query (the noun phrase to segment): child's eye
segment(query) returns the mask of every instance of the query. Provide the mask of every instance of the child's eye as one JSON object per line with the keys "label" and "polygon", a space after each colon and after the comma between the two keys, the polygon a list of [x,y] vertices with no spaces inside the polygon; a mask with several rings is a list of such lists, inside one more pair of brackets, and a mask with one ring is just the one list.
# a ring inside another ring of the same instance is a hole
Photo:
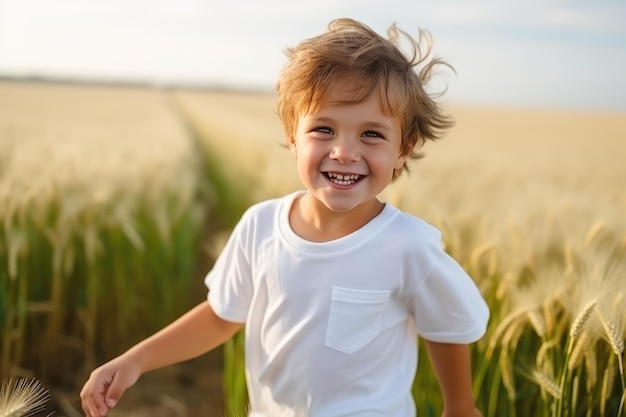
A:
{"label": "child's eye", "polygon": [[365,131],[362,136],[367,137],[373,138],[378,137],[383,138],[383,137],[379,132],[373,131]]}
{"label": "child's eye", "polygon": [[317,132],[325,134],[332,134],[333,132],[331,128],[325,127],[321,126],[323,127],[317,127],[313,129],[311,129],[315,132]]}

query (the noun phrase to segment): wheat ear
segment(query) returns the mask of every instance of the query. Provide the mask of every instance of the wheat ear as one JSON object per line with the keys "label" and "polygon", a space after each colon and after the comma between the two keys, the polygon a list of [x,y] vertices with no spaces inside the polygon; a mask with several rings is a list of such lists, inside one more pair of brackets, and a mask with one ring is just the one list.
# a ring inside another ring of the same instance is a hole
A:
{"label": "wheat ear", "polygon": [[574,344],[567,366],[568,366],[569,371],[572,371],[579,366],[583,359],[585,354],[585,351],[589,349],[591,337],[588,331],[583,331],[578,339]]}
{"label": "wheat ear", "polygon": [[562,390],[554,380],[542,372],[536,369],[532,370],[532,376],[535,381],[544,391],[548,393],[552,396],[557,399],[561,399]]}
{"label": "wheat ear", "polygon": [[601,232],[605,229],[605,225],[604,221],[598,221],[592,226],[586,235],[584,239],[584,243],[587,245],[591,245]]}
{"label": "wheat ear", "polygon": [[576,317],[572,324],[570,328],[570,337],[573,341],[576,338],[583,328],[590,316],[597,301],[595,298],[587,303]]}
{"label": "wheat ear", "polygon": [[535,309],[527,311],[527,317],[529,321],[535,330],[535,331],[539,337],[544,337],[546,333],[546,326],[545,321],[543,317],[539,311]]}
{"label": "wheat ear", "polygon": [[624,351],[624,341],[621,336],[621,332],[619,330],[617,325],[600,309],[596,308],[596,311],[599,317],[606,336],[613,351],[619,358]]}
{"label": "wheat ear", "polygon": [[507,392],[508,396],[511,401],[514,401],[516,396],[515,382],[513,374],[513,371],[509,355],[508,349],[502,349],[500,356],[500,365],[502,373],[502,382]]}
{"label": "wheat ear", "polygon": [[49,391],[42,386],[39,381],[35,379],[20,378],[16,379],[10,378],[4,381],[0,386],[0,417],[25,417],[32,416],[40,412],[44,411],[46,404],[50,397]]}

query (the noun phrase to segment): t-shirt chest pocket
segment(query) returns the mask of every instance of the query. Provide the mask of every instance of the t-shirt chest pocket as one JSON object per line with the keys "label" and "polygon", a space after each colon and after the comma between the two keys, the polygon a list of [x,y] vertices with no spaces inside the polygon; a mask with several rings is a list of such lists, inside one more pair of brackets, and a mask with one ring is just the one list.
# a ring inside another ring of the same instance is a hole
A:
{"label": "t-shirt chest pocket", "polygon": [[370,342],[380,334],[382,319],[386,304],[389,298],[389,291],[359,290],[333,287],[330,310],[325,342],[327,346],[345,353],[353,353]]}

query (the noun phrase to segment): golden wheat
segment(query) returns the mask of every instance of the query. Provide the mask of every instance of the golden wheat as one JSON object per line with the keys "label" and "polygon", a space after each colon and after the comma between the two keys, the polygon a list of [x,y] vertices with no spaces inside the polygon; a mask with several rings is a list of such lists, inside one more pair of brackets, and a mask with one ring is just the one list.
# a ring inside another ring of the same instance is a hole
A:
{"label": "golden wheat", "polygon": [[570,327],[569,335],[572,340],[575,340],[578,335],[580,334],[592,313],[595,305],[598,299],[592,299],[585,304],[574,318]]}
{"label": "golden wheat", "polygon": [[547,362],[551,362],[552,360],[549,354],[555,347],[559,347],[560,344],[558,340],[547,340],[542,343],[537,352],[536,357],[536,363],[539,368],[543,368]]}
{"label": "golden wheat", "polygon": [[287,141],[284,131],[275,112],[276,97],[272,95],[256,94],[238,94],[214,92],[206,93],[185,91],[174,94],[174,100],[197,131],[204,145],[219,164],[223,174],[249,194],[249,200],[256,201],[280,195],[302,188],[295,166],[295,159],[286,147]]}
{"label": "golden wheat", "polygon": [[[158,91],[138,90],[120,91],[92,88],[14,86],[9,84],[0,86],[4,101],[0,99],[0,145],[7,154],[0,189],[0,208],[5,228],[8,232],[10,276],[15,277],[18,273],[16,260],[24,245],[24,216],[30,212],[35,213],[36,224],[49,228],[49,236],[55,245],[62,245],[70,235],[60,236],[69,226],[87,227],[96,222],[107,224],[119,224],[127,237],[138,249],[143,245],[131,219],[141,197],[155,204],[156,222],[163,225],[164,217],[158,204],[164,194],[176,196],[176,204],[183,206],[193,198],[194,188],[197,181],[192,143],[188,140],[182,127],[170,114]],[[55,224],[47,224],[47,212],[54,203],[60,207]],[[20,104],[29,101],[33,104],[27,113]],[[124,102],[124,109],[114,110],[120,102]],[[58,105],[58,100],[75,105]],[[34,121],[29,115],[34,113],[39,115]]]}
{"label": "golden wheat", "polygon": [[47,403],[50,398],[50,392],[42,386],[40,382],[36,379],[18,378],[10,378],[2,381],[0,385],[0,417],[28,417],[44,411]]}
{"label": "golden wheat", "polygon": [[[0,83],[0,258],[4,267],[0,271],[0,298],[9,304],[10,315],[4,315],[0,306],[0,336],[3,346],[0,362],[0,374],[12,374],[12,367],[27,366],[22,360],[35,360],[51,372],[64,373],[55,360],[63,347],[62,336],[66,331],[86,334],[85,355],[92,358],[96,348],[106,350],[105,343],[95,346],[96,330],[114,329],[117,336],[123,337],[129,317],[140,313],[129,304],[118,308],[102,323],[104,297],[111,297],[117,285],[118,297],[127,298],[130,287],[143,285],[140,277],[132,276],[133,285],[123,283],[124,268],[138,273],[141,263],[131,257],[145,251],[153,229],[162,241],[151,246],[161,248],[171,244],[171,235],[187,220],[199,231],[202,217],[197,201],[200,160],[184,127],[171,111],[162,93],[156,90],[54,85]],[[169,288],[154,286],[153,294],[176,291],[178,283]],[[36,314],[28,307],[34,303],[47,306]],[[117,251],[123,251],[127,260],[110,258]],[[109,344],[116,338],[99,336]],[[190,277],[171,277],[179,282]],[[46,350],[32,348],[46,344]],[[172,311],[165,303],[163,311]],[[108,262],[101,260],[107,254]]]}
{"label": "golden wheat", "polygon": [[613,320],[608,314],[601,310],[603,309],[596,308],[595,310],[597,313],[604,331],[604,334],[608,341],[614,353],[620,358],[624,351],[623,329],[621,329],[622,325],[618,325],[618,320],[623,321],[623,311],[617,311]]}
{"label": "golden wheat", "polygon": [[503,349],[500,353],[499,364],[502,374],[502,382],[507,392],[510,401],[514,401],[516,397],[515,380],[513,372],[512,362],[509,356],[509,349]]}
{"label": "golden wheat", "polygon": [[605,228],[605,221],[603,220],[599,220],[593,225],[592,225],[585,237],[583,242],[587,245],[591,245],[593,242],[600,234]]}
{"label": "golden wheat", "polygon": [[572,349],[570,355],[567,365],[568,369],[571,371],[578,367],[584,358],[587,351],[590,350],[592,343],[592,338],[589,331],[584,330],[575,341]]}
{"label": "golden wheat", "polygon": [[554,379],[547,375],[543,372],[537,369],[533,369],[531,373],[533,379],[539,386],[542,390],[549,394],[556,399],[560,399],[562,395],[561,389],[558,385]]}
{"label": "golden wheat", "polygon": [[488,256],[486,263],[487,263],[486,269],[483,273],[487,276],[492,276],[496,274],[498,270],[498,262],[497,253],[494,246],[492,242],[484,242],[476,247],[471,254],[469,264],[470,271],[479,271],[481,262],[483,262],[483,257]]}
{"label": "golden wheat", "polygon": [[546,326],[545,321],[541,313],[536,309],[532,309],[527,311],[527,315],[528,319],[535,331],[539,337],[544,337],[546,333]]}
{"label": "golden wheat", "polygon": [[512,329],[516,328],[517,324],[523,320],[523,317],[526,312],[525,310],[518,310],[512,313],[511,313],[502,319],[500,321],[495,329],[491,334],[489,340],[489,344],[490,350],[495,349],[496,345],[501,342],[501,340],[504,334]]}

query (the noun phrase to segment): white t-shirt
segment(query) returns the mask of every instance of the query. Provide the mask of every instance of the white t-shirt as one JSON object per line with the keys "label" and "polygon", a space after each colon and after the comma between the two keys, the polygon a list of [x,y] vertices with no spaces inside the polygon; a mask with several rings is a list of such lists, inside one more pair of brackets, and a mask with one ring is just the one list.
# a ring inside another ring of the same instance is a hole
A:
{"label": "white t-shirt", "polygon": [[246,373],[252,416],[367,417],[415,416],[415,408],[411,388],[417,365],[417,335],[432,341],[463,344],[474,342],[484,334],[489,314],[488,308],[473,281],[455,261],[442,250],[440,232],[424,221],[403,212],[387,203],[381,213],[356,232],[336,240],[320,243],[306,241],[294,233],[288,222],[289,210],[298,192],[281,198],[262,202],[250,208],[242,217],[205,281],[209,289],[208,300],[215,312],[226,321],[245,322]]}

